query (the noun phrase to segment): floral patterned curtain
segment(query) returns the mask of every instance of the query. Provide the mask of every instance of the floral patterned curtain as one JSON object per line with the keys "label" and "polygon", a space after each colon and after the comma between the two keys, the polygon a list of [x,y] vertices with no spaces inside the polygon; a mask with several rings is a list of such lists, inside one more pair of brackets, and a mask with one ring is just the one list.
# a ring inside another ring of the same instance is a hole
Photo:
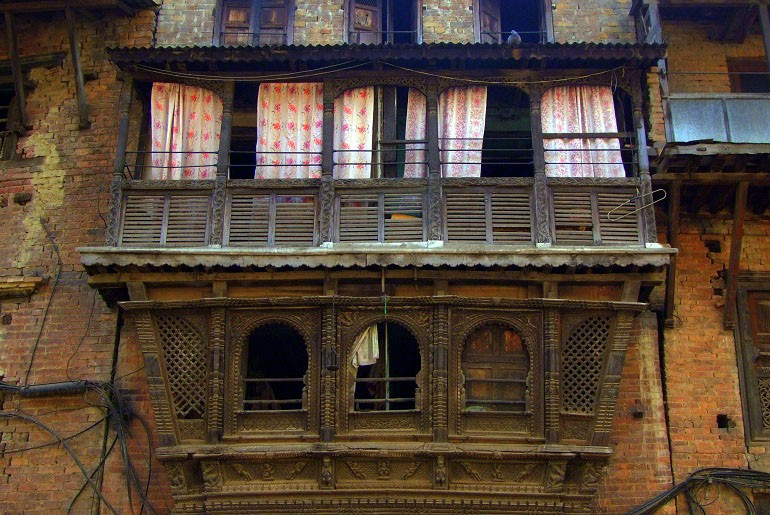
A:
{"label": "floral patterned curtain", "polygon": [[[612,91],[609,86],[578,86],[572,85],[555,87],[546,91],[542,98],[542,127],[544,133],[610,133],[617,132],[617,128]],[[626,177],[618,138],[571,138],[569,139],[548,139],[544,140],[546,168],[546,175],[558,177]]]}
{"label": "floral patterned curtain", "polygon": [[[485,124],[487,88],[482,86],[448,88],[439,97],[439,145],[441,149],[442,175],[446,177],[479,177],[481,172],[481,153]],[[426,97],[416,90],[410,88],[408,98],[406,128],[406,139],[426,139]],[[404,177],[426,177],[427,166],[423,164],[406,164]],[[409,150],[407,145],[406,162],[425,162],[425,150]]]}
{"label": "floral patterned curtain", "polygon": [[292,178],[317,178],[321,176],[321,161],[323,122],[323,85],[319,83],[263,83],[259,86],[257,116],[258,126],[256,179]]}
{"label": "floral patterned curtain", "polygon": [[151,139],[152,143],[151,164],[148,170],[148,178],[155,180],[174,180],[213,179],[216,175],[222,113],[222,101],[219,96],[208,90],[198,87],[172,83],[153,83],[151,95]]}
{"label": "floral patterned curtain", "polygon": [[334,101],[334,178],[371,178],[373,135],[374,87],[364,87],[347,89]]}
{"label": "floral patterned curtain", "polygon": [[443,177],[479,177],[481,173],[481,153],[485,124],[487,92],[486,86],[450,87],[439,96],[439,146],[441,150],[442,173]]}
{"label": "floral patterned curtain", "polygon": [[[405,140],[426,140],[426,119],[427,99],[420,91],[414,88],[409,88],[408,93],[407,109],[405,129]],[[427,145],[423,144],[406,144],[404,177],[411,178],[419,178],[426,177],[427,172],[426,155],[426,150]]]}

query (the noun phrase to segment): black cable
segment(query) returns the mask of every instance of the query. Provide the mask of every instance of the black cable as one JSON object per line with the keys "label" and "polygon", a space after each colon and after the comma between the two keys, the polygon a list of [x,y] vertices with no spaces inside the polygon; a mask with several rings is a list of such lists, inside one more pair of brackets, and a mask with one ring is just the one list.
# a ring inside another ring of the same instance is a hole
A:
{"label": "black cable", "polygon": [[[111,453],[114,447],[118,440],[118,436],[116,435],[112,442],[112,443],[100,459],[96,466],[91,473],[90,476],[92,480],[96,474],[105,464],[108,457]],[[67,509],[67,515],[70,513],[75,503],[85,489],[88,484],[86,480],[81,486],[72,499],[71,499]]]}
{"label": "black cable", "polygon": [[97,421],[81,430],[60,440],[54,440],[41,444],[17,449],[5,450],[0,450],[0,455],[10,454],[24,452],[47,447],[53,445],[59,444],[61,440],[68,441],[73,439],[83,434],[97,426],[107,418],[105,416]]}
{"label": "black cable", "polygon": [[73,380],[70,374],[70,365],[72,360],[77,354],[85,339],[88,335],[90,330],[95,307],[97,298],[97,292],[94,288],[92,302],[89,314],[87,321],[86,327],[76,347],[71,355],[67,361],[66,366],[66,372],[68,380]]}

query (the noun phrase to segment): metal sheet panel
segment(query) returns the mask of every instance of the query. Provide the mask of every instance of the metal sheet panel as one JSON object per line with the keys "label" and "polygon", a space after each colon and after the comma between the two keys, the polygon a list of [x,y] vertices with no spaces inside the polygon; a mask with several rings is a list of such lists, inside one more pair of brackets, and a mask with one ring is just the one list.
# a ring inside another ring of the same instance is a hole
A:
{"label": "metal sheet panel", "polygon": [[673,99],[669,101],[675,141],[680,143],[697,140],[712,140],[720,142],[727,142],[728,140],[721,99]]}
{"label": "metal sheet panel", "polygon": [[770,143],[770,99],[734,99],[726,99],[727,116],[730,129],[730,141],[734,143]]}

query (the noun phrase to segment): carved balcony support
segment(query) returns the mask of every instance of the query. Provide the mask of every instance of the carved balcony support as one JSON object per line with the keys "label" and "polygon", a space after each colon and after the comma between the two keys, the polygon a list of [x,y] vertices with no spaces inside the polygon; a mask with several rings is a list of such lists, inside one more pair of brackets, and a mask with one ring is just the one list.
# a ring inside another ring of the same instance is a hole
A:
{"label": "carved balcony support", "polygon": [[320,218],[319,222],[320,234],[320,243],[332,242],[334,237],[333,225],[335,196],[333,182],[333,176],[334,158],[333,153],[334,131],[334,90],[331,83],[326,82],[324,86],[323,101],[323,137],[322,160],[322,178],[320,194]]}
{"label": "carved balcony support", "polygon": [[426,136],[428,143],[427,156],[429,175],[428,198],[428,240],[441,240],[443,231],[441,177],[440,156],[438,134],[439,123],[438,118],[438,86],[432,83],[427,92],[427,119]]}
{"label": "carved balcony support", "polygon": [[553,240],[551,233],[550,212],[545,172],[545,162],[541,112],[542,88],[533,88],[530,92],[530,113],[534,167],[534,211],[536,219],[535,223],[536,227],[535,241],[537,245],[550,245]]}
{"label": "carved balcony support", "polygon": [[110,185],[110,202],[108,212],[108,219],[106,231],[106,246],[117,246],[119,237],[124,174],[124,170],[126,163],[126,153],[130,120],[130,112],[134,91],[133,79],[125,74],[119,100],[119,115],[116,148],[112,179]]}

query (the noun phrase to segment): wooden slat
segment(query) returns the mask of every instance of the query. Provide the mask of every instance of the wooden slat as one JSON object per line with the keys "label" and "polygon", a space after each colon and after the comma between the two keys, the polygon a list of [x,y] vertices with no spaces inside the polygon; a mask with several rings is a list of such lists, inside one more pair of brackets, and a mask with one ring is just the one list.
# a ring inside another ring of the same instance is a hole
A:
{"label": "wooden slat", "polygon": [[423,219],[423,194],[384,193],[384,237],[385,241],[397,242],[420,241],[424,240]]}
{"label": "wooden slat", "polygon": [[487,241],[486,228],[486,209],[484,192],[461,192],[447,192],[445,196],[446,207],[446,236],[448,241],[483,242]]}
{"label": "wooden slat", "polygon": [[295,196],[284,196],[280,195],[275,197],[275,217],[274,240],[276,246],[313,246],[314,240],[316,218],[315,197],[311,195]]}
{"label": "wooden slat", "polygon": [[591,194],[587,191],[560,191],[554,190],[552,194],[553,198],[553,216],[555,232],[555,241],[557,245],[565,244],[588,245],[593,245],[593,222],[591,206]]}
{"label": "wooden slat", "polygon": [[123,220],[121,240],[120,245],[125,246],[160,246],[163,219],[164,195],[127,195],[125,201],[125,208]]}
{"label": "wooden slat", "polygon": [[165,244],[169,246],[206,246],[206,231],[208,223],[208,214],[209,196],[171,195],[169,205],[167,232]]}
{"label": "wooden slat", "polygon": [[606,190],[597,192],[597,197],[601,242],[602,246],[625,245],[640,245],[639,230],[639,218],[641,211],[634,213],[638,207],[636,201],[625,203],[636,196],[635,190]]}
{"label": "wooden slat", "polygon": [[230,204],[229,235],[229,245],[234,246],[259,247],[266,247],[268,243],[270,194],[262,195],[233,195]]}
{"label": "wooden slat", "polygon": [[339,221],[338,238],[340,242],[379,242],[379,195],[375,193],[363,193],[359,194],[349,193],[344,193],[339,195]]}
{"label": "wooden slat", "polygon": [[531,226],[531,211],[529,191],[521,189],[510,191],[492,191],[491,196],[493,243],[502,244],[522,244],[531,243],[532,239]]}

